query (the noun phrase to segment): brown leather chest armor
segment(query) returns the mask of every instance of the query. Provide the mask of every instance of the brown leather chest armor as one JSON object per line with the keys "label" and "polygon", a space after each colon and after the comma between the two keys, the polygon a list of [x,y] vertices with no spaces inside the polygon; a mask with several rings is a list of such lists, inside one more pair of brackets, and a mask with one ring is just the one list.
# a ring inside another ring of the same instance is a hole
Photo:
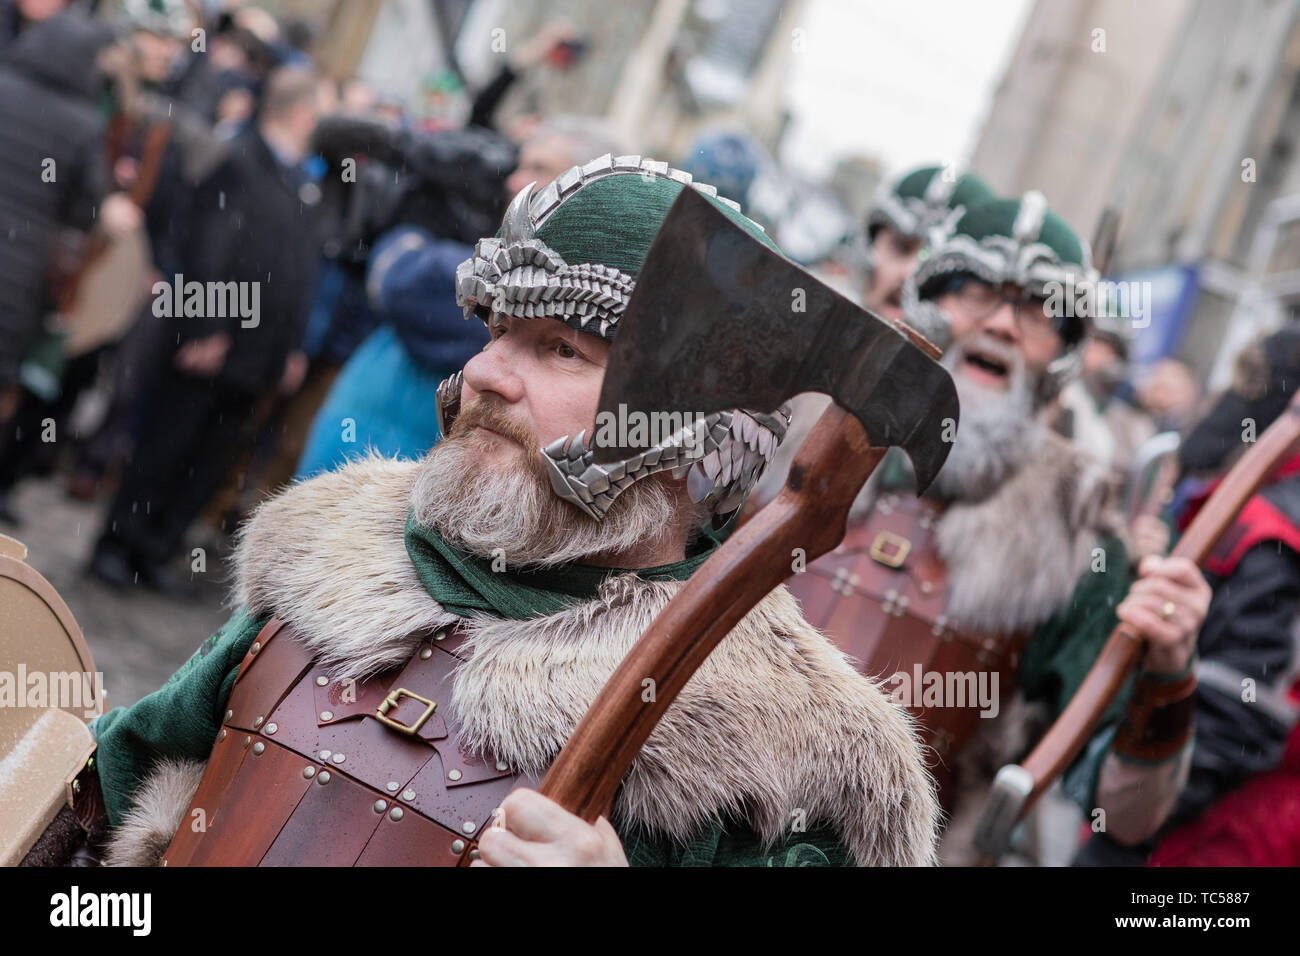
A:
{"label": "brown leather chest armor", "polygon": [[164,865],[465,866],[476,853],[476,838],[509,791],[537,781],[516,774],[501,761],[477,759],[462,746],[460,727],[451,708],[452,670],[461,660],[457,652],[464,635],[457,628],[444,628],[421,643],[409,662],[357,683],[333,681],[287,624],[274,617],[258,636],[241,664],[206,771],[187,813],[164,856]]}
{"label": "brown leather chest armor", "polygon": [[[858,662],[864,675],[886,679],[900,671],[909,677],[904,687],[912,687],[918,665],[922,674],[977,673],[998,673],[998,693],[1010,695],[1027,634],[1008,637],[976,634],[955,628],[945,614],[948,592],[946,567],[935,546],[934,529],[943,510],[936,502],[906,494],[881,493],[868,520],[850,525],[841,545],[786,582],[800,602],[806,619]],[[952,755],[957,753],[981,721],[978,704],[968,700],[965,707],[906,707],[921,722],[923,742],[934,749],[938,762],[932,769],[943,792],[948,789]],[[894,694],[899,685],[893,682],[884,689]]]}

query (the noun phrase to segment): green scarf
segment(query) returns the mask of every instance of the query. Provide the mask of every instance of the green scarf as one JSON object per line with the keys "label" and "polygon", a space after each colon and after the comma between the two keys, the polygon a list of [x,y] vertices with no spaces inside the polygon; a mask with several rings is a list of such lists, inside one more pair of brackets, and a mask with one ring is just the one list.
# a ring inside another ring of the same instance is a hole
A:
{"label": "green scarf", "polygon": [[572,605],[594,599],[602,582],[612,575],[631,573],[650,581],[685,580],[717,549],[717,541],[701,538],[696,553],[677,563],[642,569],[608,568],[574,564],[537,570],[493,570],[493,560],[472,555],[448,544],[437,531],[420,525],[410,513],[405,526],[405,542],[408,553],[425,588],[447,611],[462,616],[485,613],[510,619],[519,620],[554,614]]}

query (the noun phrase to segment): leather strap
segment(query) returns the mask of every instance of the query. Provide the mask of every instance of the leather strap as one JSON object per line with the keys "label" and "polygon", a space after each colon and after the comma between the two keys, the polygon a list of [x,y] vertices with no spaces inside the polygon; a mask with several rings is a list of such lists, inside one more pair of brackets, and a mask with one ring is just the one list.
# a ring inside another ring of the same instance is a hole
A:
{"label": "leather strap", "polygon": [[107,813],[97,768],[97,758],[93,754],[69,786],[69,802],[78,823],[86,832],[93,835],[104,829],[107,824]]}
{"label": "leather strap", "polygon": [[[919,720],[923,741],[935,754],[931,769],[945,797],[950,791],[953,758],[981,722],[978,706],[925,706],[918,676],[961,674],[998,674],[1000,695],[1011,692],[1029,633],[1002,635],[976,633],[957,628],[947,616],[948,572],[934,538],[945,505],[932,499],[886,493],[880,495],[867,519],[850,526],[841,544],[788,582],[809,621],[859,664],[859,669],[868,677],[885,679],[886,693],[905,692],[904,706]],[[894,674],[901,674],[907,681],[889,680]]]}
{"label": "leather strap", "polygon": [[1169,759],[1181,751],[1192,738],[1196,682],[1195,669],[1189,669],[1188,673],[1172,680],[1154,675],[1140,674],[1122,721],[1116,733],[1113,749],[1119,755],[1143,762],[1156,763]]}
{"label": "leather strap", "polygon": [[411,659],[361,681],[336,681],[295,635],[293,625],[273,619],[256,638],[240,668],[207,768],[189,810],[165,855],[165,865],[466,865],[476,853],[476,838],[511,788],[536,782],[494,758],[482,759],[465,745],[452,703],[452,673],[462,660],[458,627],[414,637]]}

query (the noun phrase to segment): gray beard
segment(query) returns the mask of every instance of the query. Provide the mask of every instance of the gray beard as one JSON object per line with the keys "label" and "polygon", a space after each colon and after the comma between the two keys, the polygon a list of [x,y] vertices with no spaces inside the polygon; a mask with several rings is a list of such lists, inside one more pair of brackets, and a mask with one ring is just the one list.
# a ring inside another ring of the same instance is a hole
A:
{"label": "gray beard", "polygon": [[677,501],[657,475],[629,486],[616,500],[604,518],[598,522],[555,495],[545,475],[529,463],[519,463],[503,470],[486,466],[474,451],[474,438],[453,436],[433,447],[421,463],[410,501],[417,521],[440,532],[449,543],[481,558],[503,557],[509,568],[548,567],[582,562],[598,556],[612,557],[671,535],[678,526]]}
{"label": "gray beard", "polygon": [[[954,374],[961,412],[957,434],[949,455],[933,486],[942,497],[963,501],[980,501],[992,495],[1004,481],[1033,457],[1042,439],[1043,427],[1034,415],[1036,383],[1021,364],[1013,370],[1010,387],[1004,392],[986,388],[970,382],[959,374]],[[964,356],[960,349],[950,349],[941,363],[953,372]]]}

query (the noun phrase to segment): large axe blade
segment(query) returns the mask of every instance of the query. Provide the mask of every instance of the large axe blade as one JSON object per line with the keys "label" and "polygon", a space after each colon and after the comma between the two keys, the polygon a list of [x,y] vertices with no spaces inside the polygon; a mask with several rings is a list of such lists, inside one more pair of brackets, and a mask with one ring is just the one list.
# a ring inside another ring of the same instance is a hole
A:
{"label": "large axe blade", "polygon": [[[685,188],[672,206],[646,257],[609,357],[600,402],[601,412],[674,413],[703,415],[736,407],[771,412],[802,391],[824,392],[860,421],[873,447],[902,447],[912,461],[921,492],[928,487],[945,462],[958,419],[958,398],[949,375],[913,336],[858,306],[748,234],[694,189]],[[616,461],[640,450],[603,443],[596,446],[593,459],[601,464]]]}
{"label": "large axe blade", "polygon": [[[719,641],[768,593],[790,575],[795,554],[810,562],[842,541],[850,506],[889,445],[901,446],[910,454],[923,487],[944,463],[958,416],[956,391],[946,371],[925,351],[926,340],[899,330],[850,303],[740,229],[691,188],[685,188],[673,205],[650,249],[607,365],[600,410],[693,415],[740,407],[768,413],[802,390],[823,391],[835,399],[799,448],[783,490],[711,555],[656,617],[598,695],[543,780],[541,792],[589,822],[608,812],[621,781],[660,718]],[[636,450],[595,444],[594,459],[608,463]],[[648,702],[643,696],[649,679],[656,691]]]}

